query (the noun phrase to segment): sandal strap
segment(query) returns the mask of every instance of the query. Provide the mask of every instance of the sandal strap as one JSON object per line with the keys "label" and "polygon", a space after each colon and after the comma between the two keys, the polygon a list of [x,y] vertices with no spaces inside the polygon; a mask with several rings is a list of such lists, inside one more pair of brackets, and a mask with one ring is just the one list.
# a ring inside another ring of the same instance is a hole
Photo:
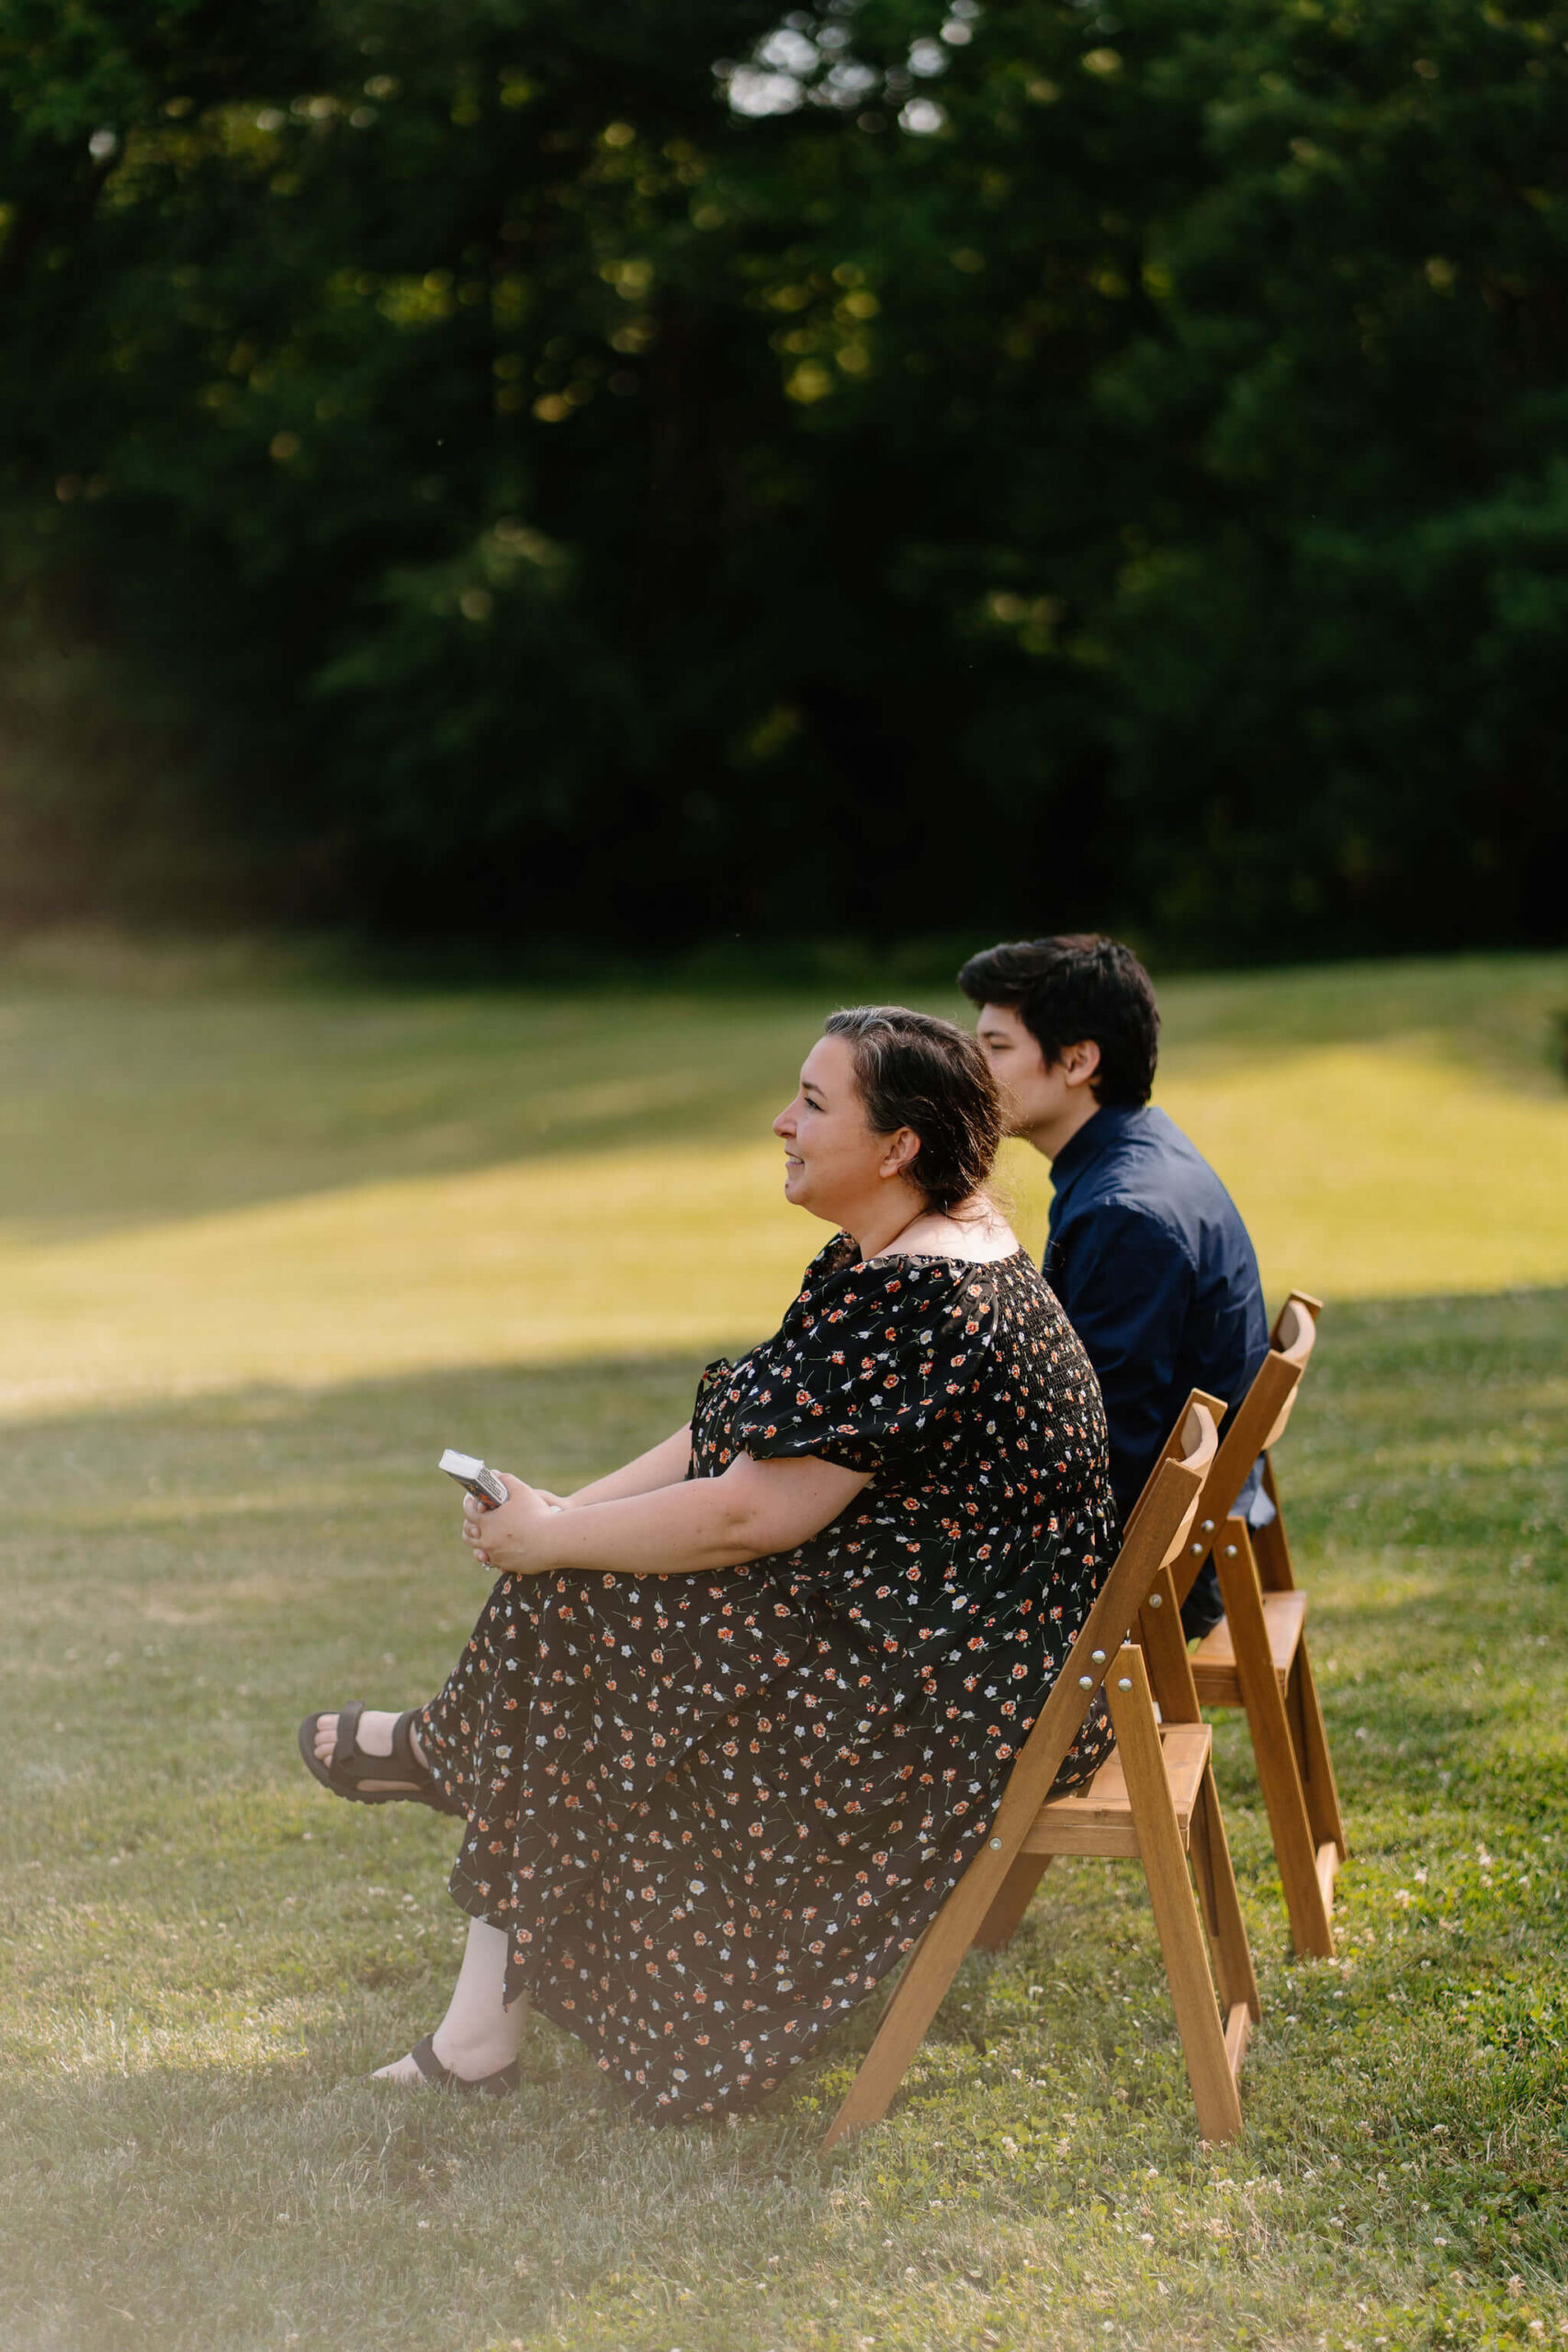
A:
{"label": "sandal strap", "polygon": [[410,2053],[425,2080],[436,2086],[468,2095],[503,2097],[516,2090],[521,2079],[520,2062],[515,2061],[482,2078],[470,2079],[462,2077],[445,2065],[434,2053],[433,2037],[427,2034]]}
{"label": "sandal strap", "polygon": [[446,2088],[457,2085],[459,2078],[437,2058],[434,2050],[433,2036],[427,2034],[412,2051],[411,2055],[425,2079],[440,2087]]}
{"label": "sandal strap", "polygon": [[427,1781],[431,1777],[428,1769],[413,1753],[409,1731],[416,1719],[419,1710],[409,1710],[399,1715],[394,1724],[391,1737],[391,1757],[412,1778],[420,1782]]}
{"label": "sandal strap", "polygon": [[336,1770],[350,1761],[355,1753],[357,1727],[364,1710],[364,1702],[353,1701],[343,1707],[338,1715],[336,1731],[330,1769]]}

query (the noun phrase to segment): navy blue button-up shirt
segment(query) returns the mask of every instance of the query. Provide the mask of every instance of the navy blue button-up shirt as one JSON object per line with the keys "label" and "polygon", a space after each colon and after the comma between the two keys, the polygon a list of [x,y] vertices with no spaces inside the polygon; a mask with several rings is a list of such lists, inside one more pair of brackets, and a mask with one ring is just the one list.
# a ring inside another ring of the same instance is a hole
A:
{"label": "navy blue button-up shirt", "polygon": [[[1190,1391],[1196,1386],[1234,1405],[1244,1396],[1269,1349],[1268,1326],[1257,1258],[1242,1219],[1217,1175],[1167,1114],[1156,1107],[1100,1108],[1053,1161],[1054,1195],[1043,1270],[1098,1374],[1108,1418],[1111,1486],[1123,1524]],[[1202,1592],[1194,1588],[1191,1631],[1220,1613],[1212,1564],[1205,1564]],[[1258,1482],[1256,1467],[1239,1501],[1247,1510]]]}

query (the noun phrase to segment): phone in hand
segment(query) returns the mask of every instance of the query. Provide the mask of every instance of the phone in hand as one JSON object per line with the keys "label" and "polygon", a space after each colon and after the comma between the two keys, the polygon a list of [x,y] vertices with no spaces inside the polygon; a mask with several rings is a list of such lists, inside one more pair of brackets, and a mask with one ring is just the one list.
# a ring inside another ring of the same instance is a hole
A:
{"label": "phone in hand", "polygon": [[438,1467],[457,1481],[479,1500],[481,1509],[491,1509],[504,1504],[508,1498],[508,1490],[502,1476],[480,1458],[448,1448],[441,1455]]}

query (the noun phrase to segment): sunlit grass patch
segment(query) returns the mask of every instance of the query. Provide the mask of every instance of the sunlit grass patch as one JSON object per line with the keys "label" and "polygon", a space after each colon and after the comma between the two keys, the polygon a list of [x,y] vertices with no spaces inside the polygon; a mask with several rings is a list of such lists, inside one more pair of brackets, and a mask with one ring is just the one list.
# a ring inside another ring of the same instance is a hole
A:
{"label": "sunlit grass patch", "polygon": [[[482,1363],[538,1364],[744,1342],[773,1325],[821,1231],[783,1203],[771,1122],[829,1001],[821,995],[372,995],[306,989],[112,998],[88,988],[55,991],[12,977],[0,997],[0,1417],[266,1384],[322,1386]],[[1568,997],[1568,957],[1482,959],[1173,983],[1165,992],[1166,1043],[1157,1097],[1211,1156],[1248,1218],[1272,1297],[1297,1284],[1333,1300],[1568,1282],[1568,1090],[1546,1059],[1550,1010]],[[1011,1146],[1001,1172],[1027,1246],[1041,1246],[1050,1184],[1039,1156]]]}

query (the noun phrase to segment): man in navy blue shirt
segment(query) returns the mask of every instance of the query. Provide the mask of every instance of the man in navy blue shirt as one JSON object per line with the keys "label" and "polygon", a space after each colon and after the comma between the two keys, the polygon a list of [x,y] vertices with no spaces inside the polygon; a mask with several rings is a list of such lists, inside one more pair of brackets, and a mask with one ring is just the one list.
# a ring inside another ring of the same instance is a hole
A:
{"label": "man in navy blue shirt", "polygon": [[[1043,1267],[1100,1378],[1110,1433],[1111,1484],[1123,1523],[1190,1390],[1196,1386],[1236,1405],[1268,1351],[1268,1329],[1257,1258],[1238,1212],[1213,1170],[1164,1112],[1149,1106],[1160,1023],[1150,977],[1126,946],[1097,935],[1066,935],[994,947],[968,960],[958,980],[979,1012],[977,1035],[1003,1094],[1009,1126],[1051,1161],[1055,1191]],[[1224,1613],[1213,1565],[1207,1562],[1182,1611],[1189,1636],[1206,1631]],[[1273,1517],[1256,1465],[1239,1503],[1254,1518]]]}

